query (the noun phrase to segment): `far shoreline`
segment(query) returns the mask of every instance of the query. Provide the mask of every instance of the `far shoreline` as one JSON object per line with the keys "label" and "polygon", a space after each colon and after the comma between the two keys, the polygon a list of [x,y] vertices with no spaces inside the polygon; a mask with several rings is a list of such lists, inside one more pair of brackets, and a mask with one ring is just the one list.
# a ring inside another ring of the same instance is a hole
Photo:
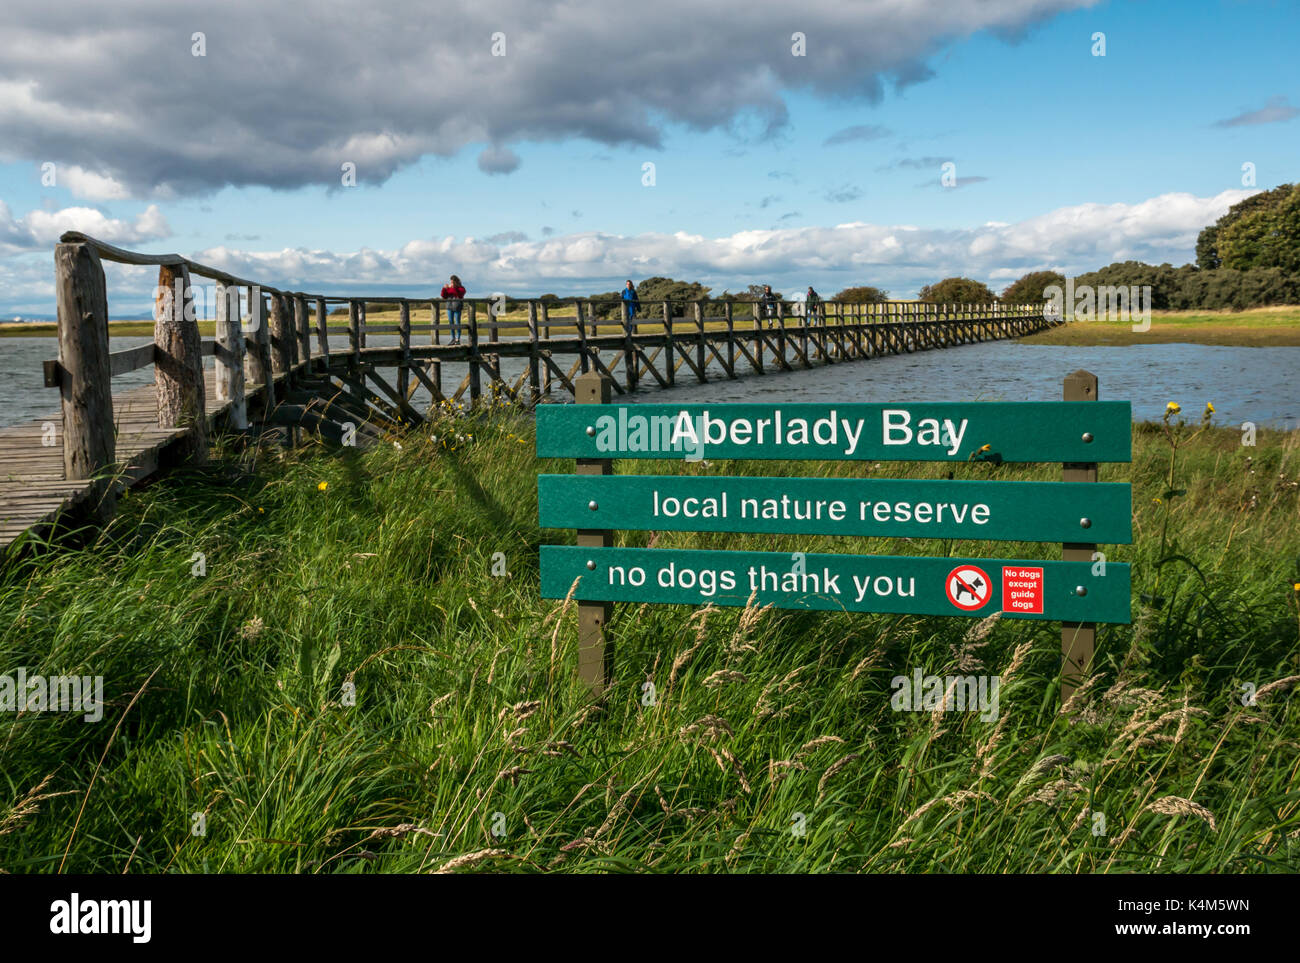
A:
{"label": "far shoreline", "polygon": [[[1132,322],[1078,321],[1016,339],[1022,343],[1041,345],[1078,346],[1129,346],[1180,343],[1214,346],[1259,347],[1300,346],[1300,306],[1287,305],[1232,311],[1151,311],[1149,330],[1135,331]],[[57,322],[0,322],[0,337],[57,337]],[[151,336],[154,322],[147,320],[109,321],[110,336]],[[332,316],[327,330],[345,335],[347,331],[347,317]],[[390,323],[396,320],[396,312],[370,311],[373,323]],[[201,337],[214,337],[214,321],[198,321]],[[501,315],[501,320],[518,320],[511,315],[519,312]],[[420,325],[416,321],[412,327],[418,331]]]}

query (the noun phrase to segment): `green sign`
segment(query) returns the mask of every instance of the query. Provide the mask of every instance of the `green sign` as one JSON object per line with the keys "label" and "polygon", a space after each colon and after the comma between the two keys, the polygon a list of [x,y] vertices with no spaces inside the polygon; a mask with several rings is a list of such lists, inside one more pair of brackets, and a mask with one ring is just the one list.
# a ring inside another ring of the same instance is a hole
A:
{"label": "green sign", "polygon": [[1130,570],[1126,563],[972,559],[789,553],[541,546],[541,597],[563,599],[572,591],[575,600],[745,606],[753,594],[757,604],[782,608],[983,618],[999,611],[1006,617],[1069,622],[1130,622]]}
{"label": "green sign", "polygon": [[1130,543],[1132,535],[1130,485],[1118,483],[1088,483],[940,480],[684,476],[538,476],[540,525],[549,528],[631,530],[660,530],[926,538],[961,538],[1008,541]]}
{"label": "green sign", "polygon": [[538,457],[737,459],[1043,462],[1126,462],[1131,460],[1131,414],[1129,402],[1070,402],[789,405],[544,405],[536,410]]}

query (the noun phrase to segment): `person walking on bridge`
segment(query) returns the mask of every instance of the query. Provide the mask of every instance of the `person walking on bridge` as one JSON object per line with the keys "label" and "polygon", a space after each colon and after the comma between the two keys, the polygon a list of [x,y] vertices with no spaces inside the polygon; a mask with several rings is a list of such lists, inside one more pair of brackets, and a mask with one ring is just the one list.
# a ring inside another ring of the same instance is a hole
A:
{"label": "person walking on bridge", "polygon": [[778,300],[775,294],[773,293],[770,285],[764,285],[764,289],[759,299],[761,303],[763,316],[769,320],[769,327],[775,326],[777,315],[776,309]]}
{"label": "person walking on bridge", "polygon": [[622,292],[622,299],[626,306],[628,319],[635,319],[637,315],[637,310],[639,302],[635,288],[632,281],[628,279]]}
{"label": "person walking on bridge", "polygon": [[447,285],[442,288],[441,297],[445,302],[448,320],[451,331],[451,339],[450,344],[461,344],[461,317],[463,305],[463,300],[466,290],[457,275],[452,274]]}
{"label": "person walking on bridge", "polygon": [[818,323],[819,318],[821,311],[821,299],[812,286],[809,286],[806,293],[805,300],[805,315],[811,325]]}

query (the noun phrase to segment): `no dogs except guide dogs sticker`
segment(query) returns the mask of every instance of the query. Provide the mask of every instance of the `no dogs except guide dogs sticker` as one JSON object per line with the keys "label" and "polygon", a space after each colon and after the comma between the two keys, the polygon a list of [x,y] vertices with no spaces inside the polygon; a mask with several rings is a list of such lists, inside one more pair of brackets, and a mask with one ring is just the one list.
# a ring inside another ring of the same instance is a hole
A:
{"label": "no dogs except guide dogs sticker", "polygon": [[1044,570],[1040,567],[1015,567],[1007,566],[1002,569],[1003,612],[1036,613],[1043,613],[1044,591]]}
{"label": "no dogs except guide dogs sticker", "polygon": [[988,603],[991,591],[991,585],[988,575],[980,568],[970,565],[963,565],[952,570],[947,576],[946,585],[947,597],[952,604],[962,611],[974,611],[982,608]]}

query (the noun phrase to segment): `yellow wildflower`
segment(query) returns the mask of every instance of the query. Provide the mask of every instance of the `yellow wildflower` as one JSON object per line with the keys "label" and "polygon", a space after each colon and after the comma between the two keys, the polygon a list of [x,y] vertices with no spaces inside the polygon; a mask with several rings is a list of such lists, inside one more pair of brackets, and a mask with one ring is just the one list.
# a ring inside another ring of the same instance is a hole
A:
{"label": "yellow wildflower", "polygon": [[1169,414],[1178,414],[1181,410],[1181,406],[1176,402],[1172,402],[1167,403],[1166,409]]}
{"label": "yellow wildflower", "polygon": [[325,491],[328,486],[328,482],[322,480],[317,487],[318,491]]}

